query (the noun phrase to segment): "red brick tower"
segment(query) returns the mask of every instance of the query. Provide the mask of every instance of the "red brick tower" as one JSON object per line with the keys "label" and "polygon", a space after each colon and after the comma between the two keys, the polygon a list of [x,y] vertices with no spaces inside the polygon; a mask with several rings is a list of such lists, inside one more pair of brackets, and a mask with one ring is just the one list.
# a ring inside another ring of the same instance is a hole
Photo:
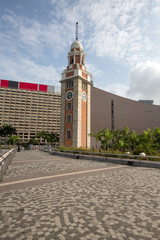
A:
{"label": "red brick tower", "polygon": [[67,68],[63,71],[62,75],[61,84],[61,108],[60,131],[60,146],[70,146],[88,148],[90,147],[90,135],[89,137],[90,129],[90,122],[91,100],[91,75],[86,71],[85,62],[85,55],[82,44],[78,40],[77,36],[75,41],[71,44],[70,50],[68,54],[68,64]]}

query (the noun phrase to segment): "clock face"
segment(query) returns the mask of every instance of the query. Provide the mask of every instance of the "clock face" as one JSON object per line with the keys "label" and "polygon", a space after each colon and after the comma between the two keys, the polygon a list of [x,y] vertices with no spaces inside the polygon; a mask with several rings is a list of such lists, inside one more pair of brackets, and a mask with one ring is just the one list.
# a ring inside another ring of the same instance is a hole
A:
{"label": "clock face", "polygon": [[82,100],[85,101],[87,100],[87,96],[85,92],[82,92]]}
{"label": "clock face", "polygon": [[72,91],[68,91],[66,94],[66,98],[67,100],[71,100],[73,97],[73,92]]}

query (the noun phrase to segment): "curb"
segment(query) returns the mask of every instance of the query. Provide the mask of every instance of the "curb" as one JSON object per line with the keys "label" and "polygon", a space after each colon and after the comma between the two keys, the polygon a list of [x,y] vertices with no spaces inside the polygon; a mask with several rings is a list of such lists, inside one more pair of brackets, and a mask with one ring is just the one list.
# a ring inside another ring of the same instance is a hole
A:
{"label": "curb", "polygon": [[107,162],[117,164],[127,165],[132,166],[139,167],[156,168],[160,169],[160,162],[152,161],[142,160],[128,159],[120,158],[102,157],[91,155],[93,156],[89,156],[81,154],[74,154],[58,152],[51,152],[51,154],[60,156],[73,158],[76,159],[89,160],[94,161]]}

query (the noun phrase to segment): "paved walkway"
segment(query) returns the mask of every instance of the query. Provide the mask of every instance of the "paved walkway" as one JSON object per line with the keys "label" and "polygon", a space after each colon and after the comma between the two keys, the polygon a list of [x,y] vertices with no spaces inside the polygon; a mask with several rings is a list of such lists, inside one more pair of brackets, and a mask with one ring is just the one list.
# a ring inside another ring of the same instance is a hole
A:
{"label": "paved walkway", "polygon": [[36,240],[40,239],[71,240],[110,240],[114,239],[119,240],[125,239],[126,240],[156,240],[160,239],[160,169],[155,169],[143,168],[115,165],[110,163],[98,162],[66,158],[50,155],[47,153],[36,151],[23,151],[16,154],[2,184],[0,184],[0,239],[7,240],[14,239],[18,240],[22,239],[27,240],[33,239]]}

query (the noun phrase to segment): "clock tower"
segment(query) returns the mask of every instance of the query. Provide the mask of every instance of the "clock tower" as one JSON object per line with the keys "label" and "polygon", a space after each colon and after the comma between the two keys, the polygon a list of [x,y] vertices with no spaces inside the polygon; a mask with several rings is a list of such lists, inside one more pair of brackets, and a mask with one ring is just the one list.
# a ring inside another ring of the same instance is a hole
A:
{"label": "clock tower", "polygon": [[[91,74],[86,70],[85,63],[85,55],[82,44],[78,41],[77,30],[76,32],[76,40],[71,45],[70,50],[68,54],[68,63],[67,68],[63,71],[62,75],[61,84],[61,108],[60,131],[60,145],[69,147],[72,146],[78,148],[78,147],[89,148],[90,146],[90,138],[89,134],[91,131],[91,125],[90,121],[91,111]],[[76,27],[78,27],[78,23],[76,23]]]}

